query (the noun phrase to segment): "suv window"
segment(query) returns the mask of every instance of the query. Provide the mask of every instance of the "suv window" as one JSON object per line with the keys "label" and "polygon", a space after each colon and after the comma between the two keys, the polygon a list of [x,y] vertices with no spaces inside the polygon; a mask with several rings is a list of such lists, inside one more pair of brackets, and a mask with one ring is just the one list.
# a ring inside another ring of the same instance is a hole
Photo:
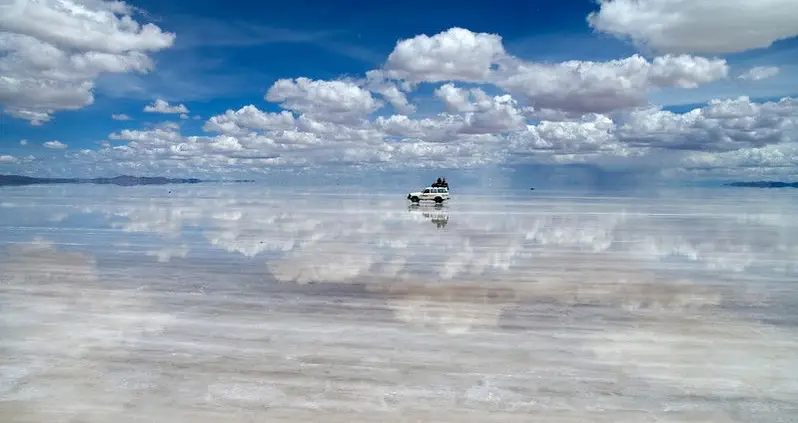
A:
{"label": "suv window", "polygon": [[430,189],[426,189],[422,192],[425,194],[430,193]]}

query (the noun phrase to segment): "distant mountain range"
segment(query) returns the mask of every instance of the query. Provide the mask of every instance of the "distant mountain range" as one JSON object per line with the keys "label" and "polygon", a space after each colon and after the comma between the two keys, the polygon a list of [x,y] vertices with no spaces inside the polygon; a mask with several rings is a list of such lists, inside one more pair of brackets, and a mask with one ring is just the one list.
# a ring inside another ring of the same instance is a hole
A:
{"label": "distant mountain range", "polygon": [[741,187],[771,188],[798,188],[798,182],[792,182],[770,181],[755,181],[751,182],[734,182],[726,184],[726,186]]}
{"label": "distant mountain range", "polygon": [[[217,181],[203,180],[195,178],[178,178],[156,177],[139,177],[127,175],[122,175],[114,177],[102,178],[47,178],[31,177],[19,175],[0,175],[0,186],[17,186],[47,184],[109,184],[121,186],[150,185],[183,184],[192,184],[206,182],[219,182]],[[255,182],[252,180],[236,180],[228,182],[237,182],[241,183],[250,182]]]}

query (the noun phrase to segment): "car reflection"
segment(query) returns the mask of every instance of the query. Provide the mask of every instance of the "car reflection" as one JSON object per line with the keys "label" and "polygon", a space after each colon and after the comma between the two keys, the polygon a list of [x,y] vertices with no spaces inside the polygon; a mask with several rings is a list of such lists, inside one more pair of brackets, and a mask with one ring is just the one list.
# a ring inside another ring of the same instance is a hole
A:
{"label": "car reflection", "polygon": [[444,204],[424,205],[413,203],[408,206],[408,211],[429,220],[436,225],[437,229],[441,229],[445,228],[449,220],[449,213]]}

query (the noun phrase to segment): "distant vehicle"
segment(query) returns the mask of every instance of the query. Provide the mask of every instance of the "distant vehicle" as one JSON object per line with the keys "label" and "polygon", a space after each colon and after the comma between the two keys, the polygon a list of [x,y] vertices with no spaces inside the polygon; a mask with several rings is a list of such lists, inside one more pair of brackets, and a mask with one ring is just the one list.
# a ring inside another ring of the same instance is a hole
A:
{"label": "distant vehicle", "polygon": [[412,192],[407,195],[407,199],[415,203],[422,201],[433,201],[437,203],[442,203],[445,201],[450,199],[448,187],[429,186],[420,192]]}

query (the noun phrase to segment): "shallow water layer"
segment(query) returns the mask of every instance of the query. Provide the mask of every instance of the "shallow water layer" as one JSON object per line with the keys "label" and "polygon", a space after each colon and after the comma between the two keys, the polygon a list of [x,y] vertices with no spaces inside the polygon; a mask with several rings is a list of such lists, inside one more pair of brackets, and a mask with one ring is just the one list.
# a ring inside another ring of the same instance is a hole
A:
{"label": "shallow water layer", "polygon": [[402,195],[306,194],[251,185],[235,186],[105,187],[61,186],[0,188],[0,422],[248,422],[252,421],[397,422],[798,422],[798,197],[790,192],[723,189],[672,191],[641,197],[512,192],[457,195],[445,206],[407,204]]}

